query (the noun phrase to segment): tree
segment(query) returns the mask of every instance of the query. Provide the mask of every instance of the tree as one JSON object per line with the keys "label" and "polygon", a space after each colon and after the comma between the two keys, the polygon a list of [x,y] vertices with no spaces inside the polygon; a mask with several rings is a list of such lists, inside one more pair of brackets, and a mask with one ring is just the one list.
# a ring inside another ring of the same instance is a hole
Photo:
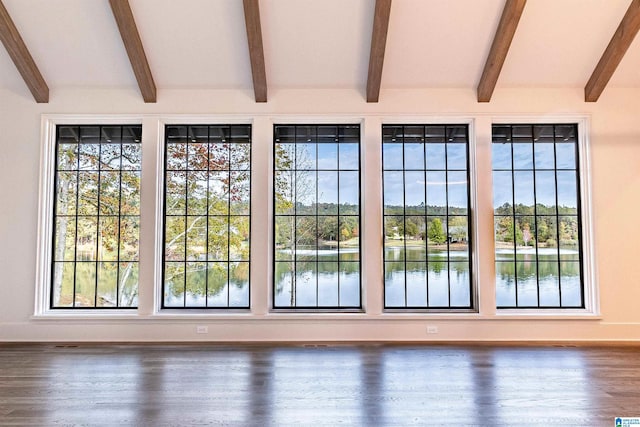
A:
{"label": "tree", "polygon": [[447,237],[444,231],[442,221],[438,218],[434,218],[430,223],[428,229],[427,235],[429,240],[437,244],[441,244],[447,241]]}

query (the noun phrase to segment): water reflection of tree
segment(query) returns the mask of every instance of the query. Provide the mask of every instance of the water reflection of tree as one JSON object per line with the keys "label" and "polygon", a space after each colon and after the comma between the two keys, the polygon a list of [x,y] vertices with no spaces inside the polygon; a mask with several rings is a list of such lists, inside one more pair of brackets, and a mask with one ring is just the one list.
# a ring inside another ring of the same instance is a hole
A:
{"label": "water reflection of tree", "polygon": [[519,256],[515,262],[511,261],[498,261],[496,264],[496,272],[499,279],[506,283],[515,283],[515,277],[519,280],[525,280],[538,278],[538,280],[549,278],[557,278],[561,276],[572,277],[579,276],[580,272],[580,263],[576,261],[540,260],[536,262],[535,257],[529,257]]}

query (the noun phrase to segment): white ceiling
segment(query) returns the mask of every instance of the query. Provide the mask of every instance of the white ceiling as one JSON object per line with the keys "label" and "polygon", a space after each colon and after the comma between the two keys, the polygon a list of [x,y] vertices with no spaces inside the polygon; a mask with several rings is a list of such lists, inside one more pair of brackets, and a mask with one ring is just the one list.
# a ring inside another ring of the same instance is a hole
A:
{"label": "white ceiling", "polygon": [[[375,0],[260,0],[268,88],[349,88],[363,91],[366,85],[369,53]],[[252,84],[241,0],[129,0],[157,87],[164,88],[252,89]],[[393,0],[381,88],[477,87],[505,0]],[[136,87],[136,82],[107,0],[2,0],[13,19],[49,87],[53,89],[74,86],[101,87]],[[529,0],[527,4],[496,87],[578,87],[584,86],[628,7],[630,0]],[[640,87],[640,41],[637,37],[608,85],[617,87]],[[5,50],[0,47],[0,88],[29,93]]]}

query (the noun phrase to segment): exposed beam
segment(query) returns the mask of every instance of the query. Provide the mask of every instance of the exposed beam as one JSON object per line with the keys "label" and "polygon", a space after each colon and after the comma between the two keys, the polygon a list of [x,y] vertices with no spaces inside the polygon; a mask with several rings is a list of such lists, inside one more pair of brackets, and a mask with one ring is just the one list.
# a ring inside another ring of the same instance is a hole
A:
{"label": "exposed beam", "polygon": [[585,102],[593,102],[597,101],[635,37],[640,28],[640,0],[633,0],[614,34],[585,87]]}
{"label": "exposed beam", "polygon": [[145,103],[154,103],[157,101],[156,88],[146,56],[128,0],[109,0],[110,5],[117,24],[131,64]]}
{"label": "exposed beam", "polygon": [[0,0],[0,38],[8,53],[22,77],[31,92],[37,103],[48,103],[49,99],[49,89],[46,83],[20,35],[2,1]]}
{"label": "exposed beam", "polygon": [[264,55],[259,6],[259,0],[243,0],[245,21],[253,82],[255,102],[267,102],[267,87]]}
{"label": "exposed beam", "polygon": [[378,102],[380,89],[387,35],[392,0],[376,0],[370,54],[366,94],[367,102]]}
{"label": "exposed beam", "polygon": [[500,21],[479,83],[477,89],[477,98],[478,102],[488,102],[490,101],[510,46],[527,0],[506,0]]}

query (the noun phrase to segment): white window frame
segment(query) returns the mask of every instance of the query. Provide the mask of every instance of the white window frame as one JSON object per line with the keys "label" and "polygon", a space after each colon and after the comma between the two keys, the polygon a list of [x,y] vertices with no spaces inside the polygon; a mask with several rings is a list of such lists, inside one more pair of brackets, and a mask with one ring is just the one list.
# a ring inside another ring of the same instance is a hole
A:
{"label": "white window frame", "polygon": [[[578,153],[578,174],[580,178],[580,186],[579,201],[581,209],[582,264],[584,301],[584,308],[559,308],[555,309],[543,308],[505,308],[496,310],[496,317],[529,315],[542,317],[559,316],[557,317],[576,315],[598,316],[600,312],[595,251],[593,223],[593,213],[591,191],[591,182],[590,125],[590,120],[589,116],[559,115],[544,116],[543,114],[534,116],[495,116],[491,118],[491,125],[534,124],[576,124],[578,129],[577,141]],[[494,294],[495,292],[495,278],[494,280]],[[493,261],[495,269],[495,257]]]}
{"label": "white window frame", "polygon": [[142,119],[134,116],[91,116],[69,115],[56,115],[52,116],[44,115],[41,121],[41,140],[38,220],[38,234],[36,265],[36,287],[35,316],[47,316],[62,317],[73,313],[74,316],[80,312],[87,315],[111,316],[135,316],[135,309],[109,309],[107,314],[104,309],[96,308],[84,308],[80,310],[72,308],[58,308],[52,309],[50,305],[52,288],[52,250],[55,189],[56,155],[56,130],[58,125],[142,125]]}

